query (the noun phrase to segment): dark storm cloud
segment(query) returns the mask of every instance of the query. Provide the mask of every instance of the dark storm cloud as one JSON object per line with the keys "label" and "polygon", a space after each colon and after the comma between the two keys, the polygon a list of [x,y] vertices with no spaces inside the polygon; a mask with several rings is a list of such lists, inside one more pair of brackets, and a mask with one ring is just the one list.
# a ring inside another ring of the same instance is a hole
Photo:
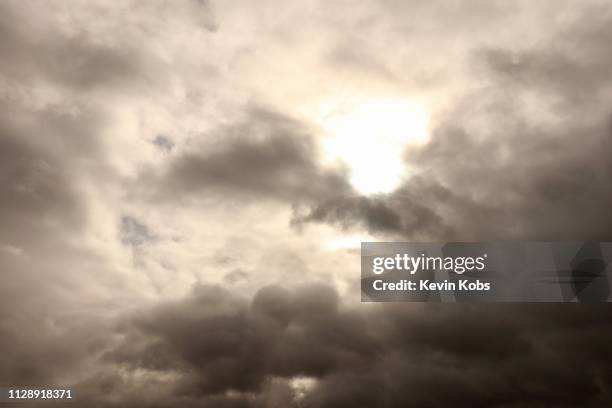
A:
{"label": "dark storm cloud", "polygon": [[296,213],[292,221],[294,225],[300,226],[308,222],[329,223],[347,229],[358,227],[364,228],[372,233],[379,233],[394,236],[424,236],[446,233],[447,227],[443,224],[443,220],[431,209],[421,203],[424,197],[414,197],[408,190],[404,194],[398,193],[398,199],[390,198],[385,195],[370,197],[354,193],[323,200],[308,207],[304,214]]}
{"label": "dark storm cloud", "polygon": [[[219,287],[199,287],[184,300],[160,305],[133,318],[124,325],[125,342],[106,356],[106,360],[129,370],[144,369],[159,373],[175,373],[170,392],[158,401],[159,406],[171,406],[179,401],[195,404],[217,398],[217,402],[229,404],[240,400],[244,406],[266,406],[271,379],[288,381],[300,377],[310,377],[316,380],[300,399],[296,390],[289,390],[284,402],[288,406],[347,407],[362,406],[477,407],[604,406],[611,402],[612,364],[604,356],[612,352],[610,343],[604,340],[612,334],[612,324],[608,308],[570,305],[512,306],[499,305],[485,309],[471,305],[427,305],[407,307],[402,305],[354,309],[341,304],[334,290],[323,285],[310,285],[291,291],[276,287],[264,287],[249,301]],[[131,406],[147,406],[145,397],[132,396]],[[124,384],[115,384],[107,391],[121,393]],[[88,396],[101,404],[109,399],[96,394]]]}
{"label": "dark storm cloud", "polygon": [[318,151],[312,136],[301,123],[283,115],[264,108],[249,108],[246,113],[246,118],[238,123],[220,130],[217,143],[184,153],[173,161],[167,174],[163,176],[164,192],[170,192],[181,195],[214,192],[242,197],[266,198],[291,202],[311,201],[352,191],[346,179],[343,171],[323,168],[317,164]]}
{"label": "dark storm cloud", "polygon": [[293,217],[293,224],[300,225],[305,222],[326,222],[340,225],[341,227],[348,228],[361,221],[364,227],[372,232],[399,232],[400,218],[395,212],[391,210],[383,199],[377,198],[361,197],[356,194],[352,194],[325,201],[320,204],[313,207],[306,215]]}
{"label": "dark storm cloud", "polygon": [[[481,139],[459,128],[442,128],[434,137],[434,141],[420,151],[412,151],[410,160],[427,168],[427,180],[437,180],[452,192],[446,201],[432,201],[430,207],[447,213],[446,221],[453,226],[455,237],[474,239],[505,239],[512,238],[535,239],[609,239],[612,227],[606,213],[612,198],[610,183],[610,133],[604,120],[592,124],[556,130],[533,128],[523,124],[496,132],[496,137]],[[410,189],[412,185],[408,184],[403,188]],[[418,188],[413,192],[418,195]]]}
{"label": "dark storm cloud", "polygon": [[362,337],[360,330],[365,330],[365,323],[360,316],[340,311],[338,295],[331,288],[321,285],[311,285],[295,293],[276,287],[263,288],[250,303],[218,287],[200,287],[185,301],[168,305],[162,305],[151,313],[137,318],[135,322],[137,331],[144,330],[146,338],[158,339],[151,346],[158,350],[153,353],[128,346],[127,353],[120,349],[108,357],[129,365],[137,364],[162,370],[181,368],[182,372],[194,373],[177,384],[177,392],[199,395],[217,394],[232,389],[243,392],[259,392],[266,378],[271,375],[287,377],[306,375],[321,376],[336,369],[358,367],[362,359],[375,351],[374,346],[370,339]]}

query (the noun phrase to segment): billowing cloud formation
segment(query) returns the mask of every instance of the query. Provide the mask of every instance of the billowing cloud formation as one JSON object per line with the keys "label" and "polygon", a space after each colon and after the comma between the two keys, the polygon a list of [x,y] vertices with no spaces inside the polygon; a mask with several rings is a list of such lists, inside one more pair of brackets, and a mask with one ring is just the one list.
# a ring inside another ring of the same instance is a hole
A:
{"label": "billowing cloud formation", "polygon": [[[423,146],[409,149],[404,156],[416,175],[395,191],[377,201],[394,217],[381,217],[373,228],[401,231],[406,238],[426,237],[464,239],[573,239],[579,236],[585,239],[609,240],[612,224],[607,214],[612,197],[612,93],[607,85],[611,81],[612,62],[606,49],[611,34],[609,14],[596,18],[588,28],[580,21],[564,31],[550,43],[522,50],[480,49],[473,53],[473,66],[484,74],[484,82],[457,101],[454,107],[439,117],[430,142]],[[358,201],[338,201],[316,207],[309,219],[320,221],[343,222],[364,218],[364,211],[350,210],[360,206]]]}
{"label": "billowing cloud formation", "polygon": [[287,117],[262,108],[252,108],[247,112],[245,120],[220,130],[217,143],[201,147],[202,152],[187,152],[174,160],[162,180],[163,186],[162,193],[174,198],[178,194],[211,193],[231,194],[243,197],[277,199],[288,202],[296,202],[316,200],[352,191],[341,169],[322,169],[317,160],[319,155],[313,138],[300,123]]}
{"label": "billowing cloud formation", "polygon": [[[292,205],[295,210],[292,225],[301,226],[308,222],[328,222],[338,224],[345,229],[360,226],[372,231],[398,235],[416,228],[438,228],[436,216],[415,199],[404,198],[403,209],[392,209],[383,198],[362,196],[350,186],[345,168],[325,166],[321,163],[321,155],[314,138],[305,125],[295,120],[263,108],[254,108],[247,111],[246,119],[228,128],[221,128],[219,142],[199,148],[200,153],[190,152],[176,157],[157,183],[161,186],[158,196],[174,199],[202,195],[221,195],[236,199],[276,200]],[[401,210],[407,217],[402,220],[399,214]]]}
{"label": "billowing cloud formation", "polygon": [[[458,305],[363,305],[355,302],[359,262],[357,254],[333,245],[348,233],[367,234],[374,239],[439,240],[536,239],[611,240],[612,167],[611,14],[607,1],[472,1],[453,4],[437,1],[324,2],[238,1],[71,1],[60,4],[10,0],[0,3],[0,267],[0,386],[71,385],[83,406],[102,407],[267,407],[444,406],[489,407],[610,406],[612,375],[609,360],[612,324],[608,307],[565,305],[466,306]],[[429,141],[403,150],[406,176],[397,190],[379,195],[361,195],[350,183],[350,168],[325,156],[324,107],[342,108],[344,100],[419,100],[431,115]]]}
{"label": "billowing cloud formation", "polygon": [[580,20],[569,25],[546,43],[516,50],[483,47],[471,50],[470,67],[481,74],[481,80],[454,102],[453,107],[437,115],[430,142],[420,147],[411,147],[404,154],[412,174],[397,191],[375,197],[362,196],[351,188],[342,172],[322,169],[311,131],[303,124],[268,110],[257,109],[249,113],[246,120],[221,131],[228,140],[202,154],[188,153],[176,159],[168,177],[171,184],[182,193],[206,188],[281,200],[305,205],[294,215],[295,226],[311,221],[330,223],[344,228],[357,226],[373,232],[408,238],[507,239],[570,239],[580,236],[590,239],[605,239],[612,228],[606,216],[612,193],[609,181],[612,171],[611,111],[612,95],[607,86],[612,63],[605,49],[610,35],[609,18],[599,16],[587,30]]}
{"label": "billowing cloud formation", "polygon": [[[334,290],[324,285],[310,285],[291,291],[278,287],[264,287],[249,301],[218,287],[198,287],[184,300],[163,304],[129,319],[121,329],[126,337],[122,345],[106,354],[105,360],[122,367],[113,378],[109,378],[104,396],[93,391],[86,396],[102,404],[118,396],[128,396],[130,406],[170,406],[201,403],[209,406],[311,406],[324,407],[379,406],[399,407],[409,405],[424,407],[452,405],[461,407],[486,406],[512,407],[533,406],[601,406],[610,401],[611,364],[604,356],[610,353],[609,337],[612,331],[608,308],[564,306],[504,306],[488,307],[461,305],[407,307],[403,305],[358,309],[341,304]],[[140,378],[125,373],[139,373],[144,378],[166,378],[167,394],[161,396],[152,383],[145,385],[145,392],[130,395],[130,389]],[[300,390],[299,383],[308,378],[308,391]]]}

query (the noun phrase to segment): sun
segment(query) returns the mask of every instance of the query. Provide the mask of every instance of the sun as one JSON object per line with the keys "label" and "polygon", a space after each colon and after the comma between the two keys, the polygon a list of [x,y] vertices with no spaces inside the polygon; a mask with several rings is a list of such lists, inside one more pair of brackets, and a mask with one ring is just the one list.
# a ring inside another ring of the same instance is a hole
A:
{"label": "sun", "polygon": [[328,160],[341,160],[350,170],[350,180],[354,188],[363,194],[385,193],[394,190],[401,182],[406,170],[401,156],[407,145],[425,143],[429,136],[428,128],[429,114],[423,105],[407,99],[397,98],[372,98],[325,103],[318,121],[325,134],[323,144],[325,155]]}

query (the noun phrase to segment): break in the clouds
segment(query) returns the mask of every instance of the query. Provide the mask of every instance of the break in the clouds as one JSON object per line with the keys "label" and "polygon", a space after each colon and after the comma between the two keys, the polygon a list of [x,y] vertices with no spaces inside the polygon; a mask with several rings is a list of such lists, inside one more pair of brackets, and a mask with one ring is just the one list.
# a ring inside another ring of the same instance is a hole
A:
{"label": "break in the clouds", "polygon": [[273,407],[436,406],[496,407],[609,406],[611,397],[610,323],[608,307],[539,306],[367,305],[356,303],[359,261],[354,245],[361,240],[610,240],[612,233],[612,106],[611,7],[604,1],[469,1],[285,2],[149,1],[70,1],[59,4],[8,0],[0,5],[0,260],[0,385],[72,385],[84,406],[242,406]]}

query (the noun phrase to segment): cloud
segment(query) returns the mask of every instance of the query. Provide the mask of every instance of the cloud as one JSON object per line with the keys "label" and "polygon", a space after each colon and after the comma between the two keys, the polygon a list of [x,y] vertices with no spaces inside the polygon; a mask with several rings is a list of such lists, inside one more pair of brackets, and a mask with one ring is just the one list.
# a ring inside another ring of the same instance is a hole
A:
{"label": "cloud", "polygon": [[[181,195],[210,191],[245,197],[262,197],[284,201],[294,205],[293,225],[302,226],[308,223],[327,223],[345,228],[363,228],[372,233],[410,239],[576,239],[606,239],[611,228],[605,216],[612,194],[608,181],[612,172],[610,129],[611,96],[605,87],[611,62],[601,46],[609,34],[607,19],[600,18],[586,31],[580,21],[563,29],[545,46],[516,51],[485,48],[472,52],[473,69],[482,73],[485,86],[475,87],[453,103],[453,107],[436,116],[430,142],[420,147],[411,147],[404,156],[412,174],[398,190],[389,194],[370,197],[360,195],[349,186],[345,171],[321,167],[315,139],[306,125],[279,113],[259,108],[252,109],[234,125],[217,130],[225,139],[216,145],[200,147],[201,153],[189,152],[175,158],[164,181],[168,190]],[[574,53],[575,48],[588,43],[589,47],[579,53]]]}
{"label": "cloud", "polygon": [[[409,404],[426,407],[443,405],[516,407],[531,406],[603,406],[610,398],[611,365],[602,356],[610,352],[609,342],[602,340],[610,335],[611,322],[606,310],[592,306],[554,305],[495,305],[485,309],[472,305],[393,305],[359,308],[341,303],[333,288],[323,285],[308,285],[290,291],[277,286],[262,288],[250,301],[220,287],[200,286],[184,299],[166,303],[141,311],[122,325],[125,340],[104,358],[130,372],[144,372],[166,379],[167,393],[156,401],[161,406],[170,406],[174,403],[196,404],[215,400],[226,405],[239,402],[245,406],[266,406],[271,383],[286,384],[285,406],[357,406],[363,403],[393,407]],[[127,384],[117,383],[106,394],[113,395],[140,382],[139,377],[131,377]],[[312,378],[311,387],[300,393],[291,383],[299,378]],[[147,405],[147,396],[132,396],[131,406]],[[110,398],[95,393],[84,397],[102,404]],[[449,393],[437,392],[442,385]]]}
{"label": "cloud", "polygon": [[161,189],[153,194],[163,200],[175,200],[216,196],[224,200],[234,201],[259,199],[277,201],[291,205],[295,211],[290,224],[300,228],[308,223],[328,223],[339,226],[344,229],[363,228],[371,232],[398,236],[422,234],[445,233],[447,227],[436,213],[421,202],[427,199],[440,186],[427,186],[431,193],[411,194],[409,190],[398,193],[396,199],[381,195],[372,197],[361,195],[349,184],[347,169],[324,166],[316,139],[305,124],[279,113],[259,107],[253,107],[246,110],[244,119],[236,120],[235,124],[217,130],[218,136],[214,135],[209,138],[217,141],[195,148],[174,157],[165,170],[160,173],[145,172],[140,178],[146,182],[140,184],[157,186]]}
{"label": "cloud", "polygon": [[[362,224],[371,231],[395,233],[406,239],[462,240],[511,239],[555,240],[562,239],[609,240],[612,227],[606,214],[612,198],[612,135],[611,130],[612,94],[606,86],[612,67],[612,61],[604,50],[611,32],[608,15],[599,16],[586,27],[584,23],[586,16],[581,14],[577,20],[560,30],[546,43],[524,48],[480,48],[472,52],[472,69],[481,75],[481,79],[445,111],[437,114],[433,121],[431,140],[422,146],[408,147],[404,159],[409,167],[407,180],[396,191],[373,198],[352,196],[332,199],[316,205],[310,214],[300,219],[307,221],[328,222],[343,225]],[[584,14],[589,15],[594,9],[586,8]]]}
{"label": "cloud", "polygon": [[[325,249],[325,241],[352,229],[381,238],[415,240],[610,239],[612,190],[610,15],[605,2],[478,2],[384,1],[374,4],[347,2],[276,2],[131,1],[120,3],[76,0],[62,5],[10,0],[0,4],[0,265],[0,383],[7,385],[73,385],[80,405],[96,407],[264,407],[447,406],[486,407],[610,406],[612,370],[608,359],[612,326],[608,309],[586,305],[363,305],[353,302],[359,263],[354,252]],[[430,142],[405,150],[406,180],[395,192],[364,197],[350,187],[348,169],[326,163],[320,148],[323,137],[311,113],[328,102],[351,97],[421,99],[431,112]]]}
{"label": "cloud", "polygon": [[[444,219],[458,235],[472,239],[492,238],[497,239],[608,239],[612,226],[605,215],[607,206],[612,200],[612,190],[608,181],[612,174],[610,115],[612,111],[612,95],[604,86],[612,61],[599,45],[611,33],[605,19],[600,19],[585,33],[582,22],[565,31],[549,45],[524,51],[488,50],[477,58],[478,63],[485,62],[488,74],[486,86],[475,91],[438,120],[431,142],[422,147],[406,152],[406,160],[431,183],[439,183],[452,192],[445,203],[430,202],[428,206],[449,215]],[[576,54],[575,48],[588,42],[591,46]],[[409,181],[403,188],[412,188],[419,189]]]}
{"label": "cloud", "polygon": [[[200,194],[230,195],[236,198],[251,198],[279,200],[290,203],[308,202],[352,190],[347,181],[345,173],[341,169],[325,168],[319,164],[318,146],[305,125],[282,114],[264,108],[252,107],[245,110],[243,119],[236,120],[234,124],[222,128],[208,138],[217,141],[192,149],[174,158],[165,174],[160,177],[161,194],[172,198]],[[152,177],[146,174],[142,177]]]}
{"label": "cloud", "polygon": [[0,30],[3,34],[0,43],[0,53],[4,56],[3,75],[22,81],[47,81],[51,83],[77,89],[92,88],[97,86],[126,85],[128,81],[137,79],[142,70],[140,65],[141,59],[134,57],[136,50],[126,53],[117,48],[101,44],[83,33],[79,36],[61,32],[46,24],[48,17],[28,13],[22,8],[15,6],[14,2],[6,2],[0,8]]}

